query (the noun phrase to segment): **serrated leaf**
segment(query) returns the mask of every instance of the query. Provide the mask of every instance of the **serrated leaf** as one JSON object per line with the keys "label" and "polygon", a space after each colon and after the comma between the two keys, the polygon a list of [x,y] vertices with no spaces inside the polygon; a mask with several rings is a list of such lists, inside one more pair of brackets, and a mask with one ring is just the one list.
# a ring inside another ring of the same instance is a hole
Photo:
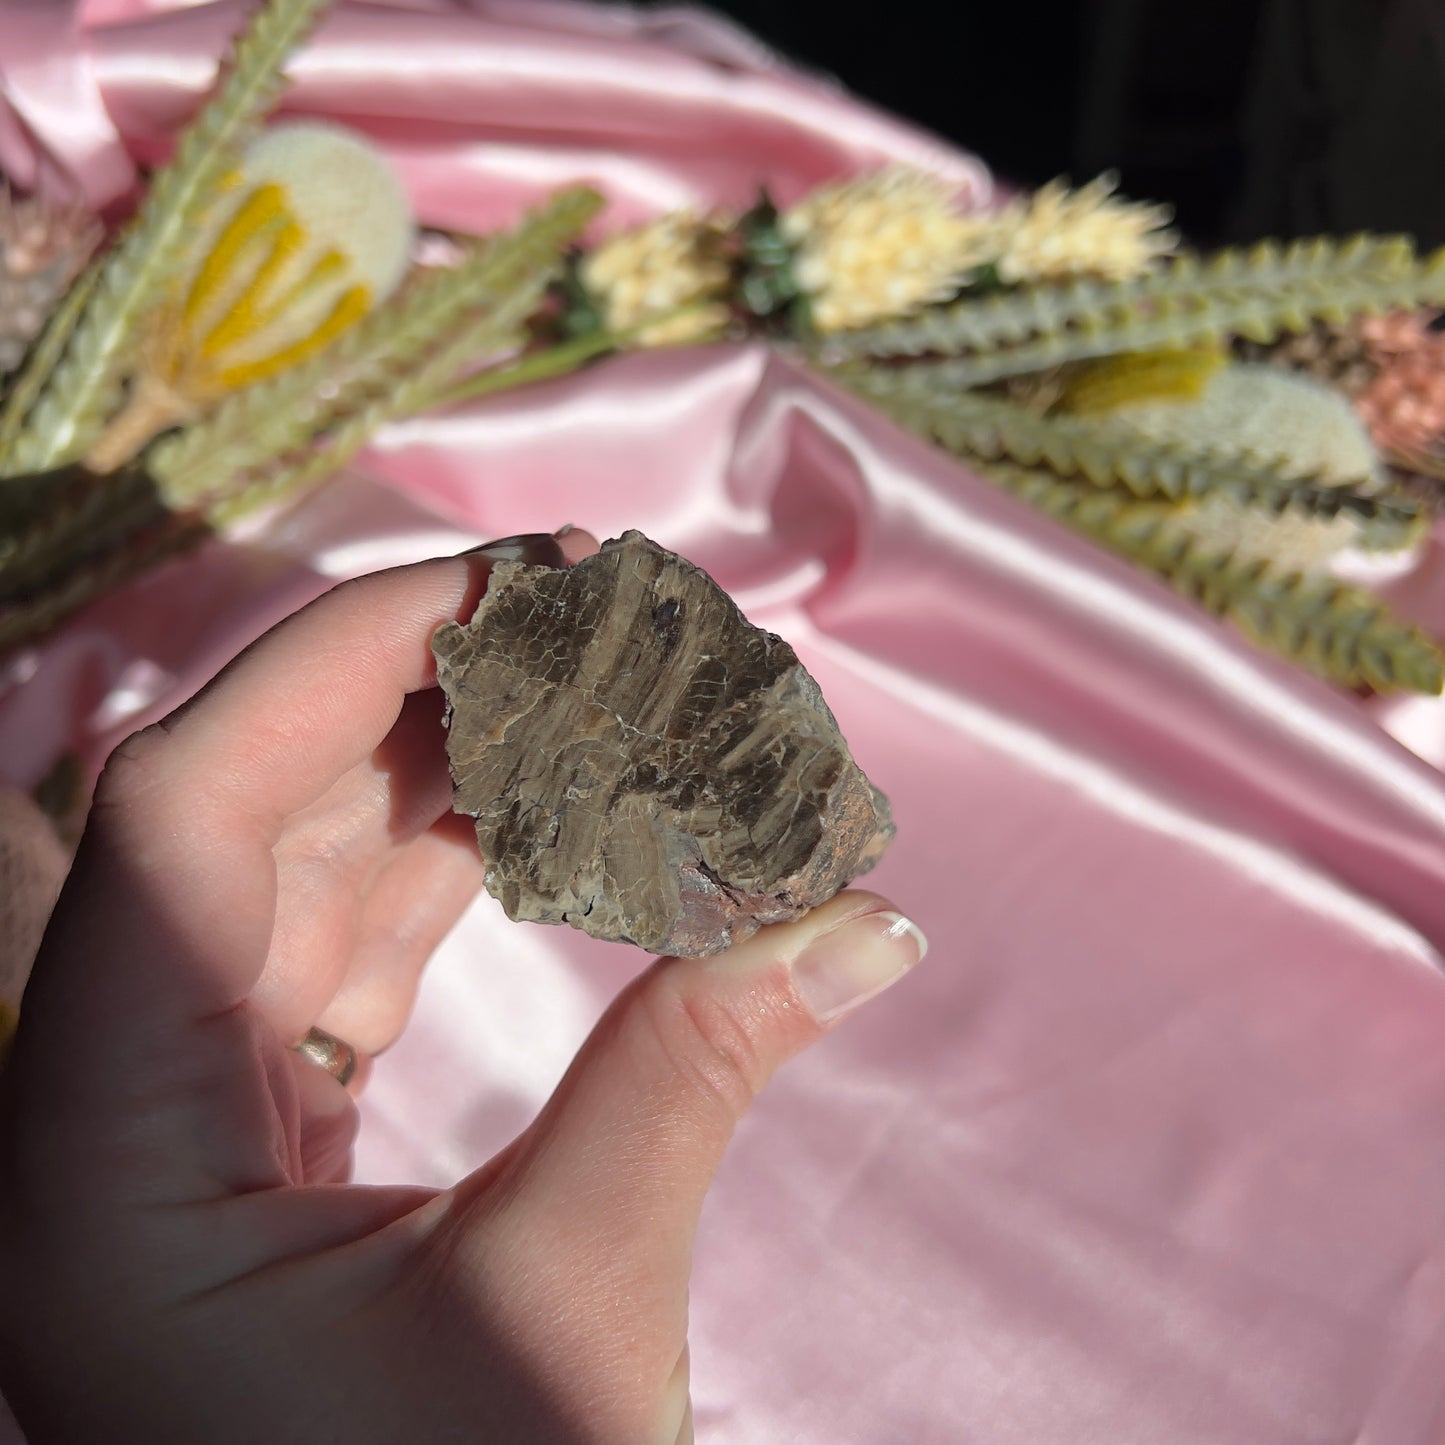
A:
{"label": "serrated leaf", "polygon": [[1285,461],[1219,448],[1205,449],[1144,435],[1123,421],[1104,415],[1041,415],[1005,398],[988,394],[927,392],[910,382],[908,370],[881,368],[849,370],[842,379],[904,425],[959,455],[984,460],[1005,457],[1029,467],[1042,460],[1063,479],[1081,478],[1100,488],[1117,487],[1140,499],[1188,500],[1216,492],[1275,516],[1287,510],[1319,519],[1347,515],[1357,522],[1362,546],[1383,549],[1406,547],[1420,535],[1426,518],[1419,501],[1402,493],[1373,493],[1371,480],[1363,477],[1357,486],[1342,486],[1291,471]]}
{"label": "serrated leaf", "polygon": [[866,357],[941,357],[957,359],[921,362],[956,388],[981,386],[1002,378],[1040,370],[1056,362],[1163,349],[1182,349],[1239,335],[1267,343],[1285,331],[1305,328],[1313,318],[1445,303],[1445,252],[1418,259],[1408,239],[1370,237],[1345,243],[1319,238],[1282,249],[1265,243],[1247,252],[1223,251],[1203,265],[1184,256],[1130,281],[1038,284],[960,301],[919,317],[831,337],[819,358],[826,366]]}
{"label": "serrated leaf", "polygon": [[1277,573],[1259,559],[1238,559],[1206,550],[1175,525],[1173,509],[1157,502],[1141,502],[1118,491],[1100,493],[1084,484],[1009,464],[981,463],[979,473],[1052,516],[1169,581],[1177,591],[1239,626],[1255,643],[1278,652],[1332,682],[1354,689],[1364,685],[1383,692],[1401,689],[1438,695],[1445,680],[1445,655],[1421,630],[1392,616],[1380,598],[1323,574]]}
{"label": "serrated leaf", "polygon": [[181,138],[173,161],[154,176],[136,218],[101,263],[98,282],[65,354],[47,380],[5,463],[5,475],[48,470],[81,456],[117,405],[123,362],[136,343],[141,321],[186,263],[196,239],[198,216],[214,197],[233,158],[255,134],[282,86],[282,66],[331,0],[266,0],[234,46],[231,64],[218,91]]}

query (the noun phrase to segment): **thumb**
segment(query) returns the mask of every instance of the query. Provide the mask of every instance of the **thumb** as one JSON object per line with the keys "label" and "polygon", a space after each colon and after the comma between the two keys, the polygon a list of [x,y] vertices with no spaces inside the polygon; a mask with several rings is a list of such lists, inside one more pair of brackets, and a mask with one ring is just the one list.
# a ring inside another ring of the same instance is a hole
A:
{"label": "thumb", "polygon": [[658,1324],[670,1314],[685,1332],[685,1292],[694,1233],[704,1197],[736,1125],[778,1066],[907,972],[927,948],[921,931],[877,894],[849,891],[797,922],[769,927],[710,960],[662,959],[625,989],[602,1018],[542,1114],[493,1170],[485,1170],[458,1190],[475,1223],[486,1217],[530,1256],[549,1258],[576,1317],[586,1310],[578,1294],[595,1291],[597,1309],[626,1300],[635,1320]]}

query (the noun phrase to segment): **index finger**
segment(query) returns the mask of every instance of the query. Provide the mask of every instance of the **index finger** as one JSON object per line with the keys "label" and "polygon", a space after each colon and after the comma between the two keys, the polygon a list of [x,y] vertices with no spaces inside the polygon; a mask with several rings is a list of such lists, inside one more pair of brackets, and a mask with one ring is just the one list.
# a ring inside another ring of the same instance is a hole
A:
{"label": "index finger", "polygon": [[128,750],[144,754],[152,743],[169,788],[192,788],[203,806],[224,805],[234,818],[257,824],[273,843],[286,819],[318,800],[341,776],[375,752],[395,724],[407,695],[436,683],[430,640],[438,625],[472,613],[497,560],[523,560],[560,566],[596,548],[589,534],[572,531],[563,543],[542,534],[491,542],[471,553],[373,573],[339,585],[258,639],[191,700],[151,732],[119,749],[122,766]]}
{"label": "index finger", "polygon": [[97,1012],[112,1031],[129,1026],[149,1035],[225,1012],[249,996],[266,962],[276,904],[275,844],[288,818],[313,803],[384,741],[409,694],[435,682],[429,642],[437,626],[468,611],[487,584],[490,558],[445,559],[384,571],[340,585],[261,637],[181,710],[118,747],[102,777],[87,830],[25,1007],[58,1005],[72,1027]]}

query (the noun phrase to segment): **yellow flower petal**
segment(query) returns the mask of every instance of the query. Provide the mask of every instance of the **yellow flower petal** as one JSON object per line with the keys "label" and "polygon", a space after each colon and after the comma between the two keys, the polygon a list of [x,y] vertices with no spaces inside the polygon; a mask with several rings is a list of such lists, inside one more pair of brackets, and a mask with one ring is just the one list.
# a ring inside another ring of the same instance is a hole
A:
{"label": "yellow flower petal", "polygon": [[284,194],[279,186],[272,184],[259,187],[246,196],[218,237],[192,283],[181,317],[182,325],[189,329],[199,328],[206,312],[223,289],[241,272],[250,253],[269,242],[274,234],[289,223],[284,204]]}
{"label": "yellow flower petal", "polygon": [[194,408],[208,403],[228,390],[272,374],[321,349],[393,289],[407,263],[412,241],[412,222],[403,192],[385,162],[364,140],[333,126],[305,124],[279,127],[267,133],[243,158],[232,188],[233,204],[220,216],[216,238],[192,282],[184,305],[160,315],[150,351],[159,361],[159,374],[177,397]]}
{"label": "yellow flower petal", "polygon": [[219,373],[219,381],[226,390],[233,390],[278,373],[321,350],[367,313],[371,305],[371,298],[365,287],[357,286],[343,293],[328,317],[307,335],[296,340],[286,347],[258,360],[226,369]]}
{"label": "yellow flower petal", "polygon": [[306,243],[305,233],[294,221],[286,220],[271,236],[269,249],[252,277],[239,290],[229,308],[201,340],[198,355],[209,360],[225,355],[227,350],[258,331],[275,309],[267,306],[268,294],[285,274]]}

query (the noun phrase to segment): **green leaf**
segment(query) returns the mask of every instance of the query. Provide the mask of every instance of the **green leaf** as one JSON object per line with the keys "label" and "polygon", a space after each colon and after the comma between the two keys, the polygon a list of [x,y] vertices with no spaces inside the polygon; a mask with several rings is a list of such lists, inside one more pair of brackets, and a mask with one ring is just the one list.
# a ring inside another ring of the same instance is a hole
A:
{"label": "green leaf", "polygon": [[1102,415],[1040,415],[1006,398],[982,393],[934,391],[908,384],[906,369],[877,367],[851,370],[839,377],[905,426],[959,455],[978,461],[1008,460],[1030,467],[1045,467],[1065,479],[1083,480],[1099,488],[1118,487],[1140,499],[1184,500],[1218,492],[1275,517],[1288,510],[1320,519],[1346,515],[1358,522],[1361,546],[1394,550],[1410,545],[1423,531],[1426,514],[1417,500],[1401,492],[1374,493],[1369,477],[1345,487],[1291,470],[1287,461],[1218,448],[1202,449],[1143,435],[1125,422]]}
{"label": "green leaf", "polygon": [[1238,559],[1207,550],[1177,524],[1177,512],[1165,503],[1139,501],[1117,490],[1105,491],[1046,472],[1004,463],[984,463],[978,468],[984,476],[1052,516],[1170,582],[1178,592],[1239,626],[1252,640],[1295,661],[1325,679],[1347,687],[1368,686],[1380,692],[1407,690],[1438,695],[1445,680],[1445,660],[1436,644],[1417,628],[1392,616],[1380,598],[1323,574],[1279,573],[1256,559]]}
{"label": "green leaf", "polygon": [[810,330],[805,296],[797,282],[794,270],[794,248],[781,231],[779,212],[766,191],[760,191],[757,202],[740,220],[737,230],[742,243],[742,252],[738,264],[737,296],[744,309],[760,321],[767,323],[792,321],[804,335]]}
{"label": "green leaf", "polygon": [[1325,238],[1221,252],[1204,264],[1195,256],[1180,257],[1132,281],[1109,283],[1088,280],[1024,286],[931,309],[914,318],[832,337],[818,356],[828,366],[868,357],[940,357],[908,367],[936,387],[971,388],[1067,362],[1134,351],[1189,347],[1234,336],[1269,342],[1285,331],[1306,329],[1313,319],[1341,321],[1354,314],[1445,303],[1445,248],[1420,259],[1407,239],[1360,237],[1341,243]]}
{"label": "green leaf", "polygon": [[605,321],[601,307],[582,279],[580,263],[582,253],[573,247],[566,256],[553,290],[560,304],[559,315],[553,329],[555,333],[568,341],[600,333],[605,330]]}
{"label": "green leaf", "polygon": [[26,420],[60,361],[100,279],[101,270],[99,262],[92,262],[73,282],[49,319],[37,343],[27,356],[22,370],[6,393],[0,417],[0,480],[9,480],[3,464],[12,453]]}

